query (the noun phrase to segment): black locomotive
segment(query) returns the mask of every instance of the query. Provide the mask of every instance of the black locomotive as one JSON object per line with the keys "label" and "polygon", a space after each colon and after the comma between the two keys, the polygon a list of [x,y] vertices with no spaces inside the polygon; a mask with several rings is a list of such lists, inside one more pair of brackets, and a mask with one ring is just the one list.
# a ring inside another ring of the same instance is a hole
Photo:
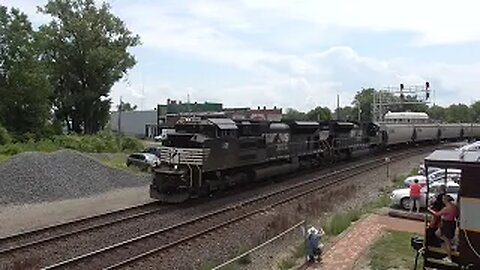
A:
{"label": "black locomotive", "polygon": [[380,145],[379,127],[373,123],[361,124],[353,122],[327,121],[322,122],[310,121],[284,121],[280,122],[260,121],[237,121],[227,118],[192,117],[181,119],[175,126],[175,132],[168,135],[160,149],[161,153],[161,165],[154,169],[154,178],[150,188],[150,196],[161,201],[170,202],[183,202],[189,198],[203,196],[217,190],[226,189],[237,184],[255,181],[287,173],[304,168],[310,168],[345,157],[349,157],[354,151],[374,148]]}

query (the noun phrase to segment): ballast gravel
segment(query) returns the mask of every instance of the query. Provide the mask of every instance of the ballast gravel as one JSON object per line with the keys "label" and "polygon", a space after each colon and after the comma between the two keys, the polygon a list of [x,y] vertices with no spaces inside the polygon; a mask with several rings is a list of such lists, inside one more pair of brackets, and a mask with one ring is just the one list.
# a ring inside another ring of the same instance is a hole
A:
{"label": "ballast gravel", "polygon": [[126,171],[112,168],[105,166],[95,159],[76,151],[70,150],[62,150],[51,153],[31,152],[22,153],[12,157],[8,160],[0,163],[0,205],[13,204],[35,203],[75,198],[85,197],[101,193],[118,188],[141,186],[151,182],[151,176],[147,174],[136,174]]}

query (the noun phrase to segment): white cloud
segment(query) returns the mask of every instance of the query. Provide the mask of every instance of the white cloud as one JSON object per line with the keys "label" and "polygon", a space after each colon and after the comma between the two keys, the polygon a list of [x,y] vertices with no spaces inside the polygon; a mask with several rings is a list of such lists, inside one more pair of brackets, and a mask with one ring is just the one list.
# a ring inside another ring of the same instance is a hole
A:
{"label": "white cloud", "polygon": [[[383,1],[377,0],[355,1],[324,1],[246,0],[234,2],[206,0],[189,2],[175,1],[135,1],[117,0],[111,1],[114,13],[126,21],[129,28],[140,35],[143,43],[139,50],[168,54],[172,57],[192,58],[205,62],[206,74],[211,63],[236,69],[251,75],[247,81],[228,87],[207,87],[203,85],[191,85],[187,87],[175,80],[151,78],[144,84],[140,76],[132,76],[130,87],[123,82],[116,83],[111,95],[115,102],[121,97],[151,109],[168,98],[185,99],[188,92],[193,100],[208,100],[224,102],[228,106],[270,106],[295,107],[306,110],[319,105],[334,107],[337,93],[342,95],[342,105],[348,105],[356,90],[362,87],[382,87],[387,85],[410,84],[423,84],[426,79],[445,96],[437,95],[438,101],[443,104],[451,103],[448,90],[455,89],[457,102],[466,102],[475,97],[475,86],[480,84],[480,62],[460,65],[451,65],[440,60],[433,63],[423,63],[407,58],[400,59],[393,55],[388,58],[361,55],[355,49],[355,43],[341,46],[324,46],[320,49],[314,49],[320,45],[329,44],[345,32],[360,30],[368,32],[405,32],[414,34],[416,40],[406,40],[404,44],[426,45],[463,43],[480,41],[479,20],[475,14],[479,4],[474,1]],[[33,6],[43,4],[37,1],[21,0],[5,4],[20,7],[31,16],[35,16]],[[138,72],[145,65],[139,57],[139,63],[132,73]],[[166,66],[170,63],[158,63]],[[140,90],[145,87],[145,94]]]}
{"label": "white cloud", "polygon": [[458,43],[480,40],[480,33],[478,11],[480,7],[480,3],[474,0],[452,1],[426,0],[422,1],[408,0],[400,1],[366,0],[362,1],[348,0],[326,1],[313,1],[265,0],[261,1],[255,0],[243,0],[247,9],[259,10],[273,14],[284,19],[288,18],[303,21],[308,21],[315,25],[343,27],[371,31],[405,31],[420,34],[420,38],[415,42],[419,45]]}

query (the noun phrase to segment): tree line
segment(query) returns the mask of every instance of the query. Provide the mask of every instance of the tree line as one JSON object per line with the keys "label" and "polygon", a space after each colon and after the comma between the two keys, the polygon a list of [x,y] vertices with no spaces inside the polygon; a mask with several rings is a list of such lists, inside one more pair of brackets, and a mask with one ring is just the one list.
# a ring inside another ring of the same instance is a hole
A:
{"label": "tree line", "polygon": [[19,9],[0,6],[0,124],[12,134],[20,138],[25,135],[40,137],[50,134],[61,133],[63,126],[70,132],[82,134],[93,134],[104,128],[109,118],[109,113],[112,101],[109,97],[112,86],[124,76],[136,63],[135,57],[127,50],[140,44],[140,39],[127,28],[124,22],[112,13],[107,2],[97,6],[94,0],[50,0],[43,6],[38,8],[38,12],[49,16],[50,21],[35,28],[26,15]]}
{"label": "tree line", "polygon": [[[319,106],[307,112],[302,112],[292,108],[288,108],[283,116],[284,119],[295,120],[309,120],[314,121],[338,119],[345,121],[351,121],[368,122],[373,120],[372,109],[374,98],[374,94],[379,92],[371,87],[357,92],[350,106],[341,107],[333,111],[326,107]],[[453,104],[447,107],[443,107],[438,105],[428,106],[423,103],[412,103],[402,104],[400,98],[384,92],[384,96],[397,103],[389,107],[389,111],[396,112],[401,111],[426,112],[433,121],[455,123],[480,122],[480,100],[469,106],[465,104]],[[403,101],[414,101],[418,98],[414,96],[404,96]]]}

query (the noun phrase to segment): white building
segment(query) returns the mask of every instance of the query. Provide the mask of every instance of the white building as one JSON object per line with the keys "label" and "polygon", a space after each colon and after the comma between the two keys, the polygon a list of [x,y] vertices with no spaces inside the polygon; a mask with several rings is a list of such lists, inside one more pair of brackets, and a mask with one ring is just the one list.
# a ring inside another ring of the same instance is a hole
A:
{"label": "white building", "polygon": [[111,126],[112,131],[118,132],[127,135],[143,138],[146,136],[146,125],[157,125],[157,110],[150,110],[148,111],[134,111],[112,112],[110,116],[110,120]]}

